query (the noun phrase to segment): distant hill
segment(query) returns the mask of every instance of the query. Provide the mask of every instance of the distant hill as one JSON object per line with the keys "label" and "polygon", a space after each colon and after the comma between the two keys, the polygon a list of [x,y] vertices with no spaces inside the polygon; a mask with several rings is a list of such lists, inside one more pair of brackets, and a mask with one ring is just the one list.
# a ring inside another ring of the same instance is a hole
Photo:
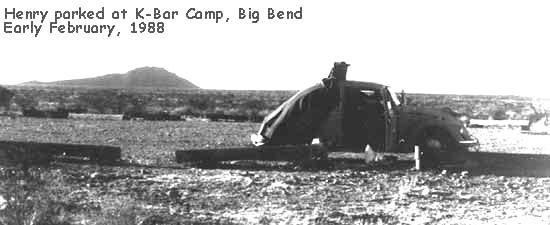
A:
{"label": "distant hill", "polygon": [[83,87],[106,88],[119,88],[132,89],[151,88],[155,89],[159,88],[180,89],[198,89],[199,87],[185,79],[178,76],[177,75],[162,68],[152,67],[142,67],[130,71],[124,74],[111,74],[97,77],[81,79],[68,80],[49,82],[44,82],[32,81],[20,84],[18,85],[27,86],[76,86]]}

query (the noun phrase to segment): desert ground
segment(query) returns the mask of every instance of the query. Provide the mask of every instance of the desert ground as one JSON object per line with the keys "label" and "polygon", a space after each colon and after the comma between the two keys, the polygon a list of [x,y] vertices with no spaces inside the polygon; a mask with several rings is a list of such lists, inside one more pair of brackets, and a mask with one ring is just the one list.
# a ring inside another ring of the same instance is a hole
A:
{"label": "desert ground", "polygon": [[[123,151],[121,162],[109,165],[77,160],[58,160],[48,165],[37,165],[22,172],[21,165],[4,165],[0,167],[0,224],[220,224],[550,224],[550,177],[463,169],[435,169],[424,171],[411,170],[412,163],[400,165],[366,165],[359,160],[332,160],[328,168],[305,168],[293,163],[233,162],[207,166],[174,163],[174,151],[180,149],[243,146],[249,146],[249,135],[260,127],[258,123],[119,121],[20,118],[0,117],[0,140],[95,144],[120,146]],[[480,140],[482,152],[550,154],[549,135],[527,135],[516,128],[470,128],[470,132]]]}

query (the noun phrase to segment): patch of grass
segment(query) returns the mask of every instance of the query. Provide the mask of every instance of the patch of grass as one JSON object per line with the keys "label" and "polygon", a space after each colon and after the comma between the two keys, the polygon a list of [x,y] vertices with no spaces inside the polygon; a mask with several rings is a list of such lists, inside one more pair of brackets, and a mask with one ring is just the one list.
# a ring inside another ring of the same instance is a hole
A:
{"label": "patch of grass", "polygon": [[6,200],[0,212],[0,225],[30,225],[34,224],[47,225],[62,225],[69,224],[69,216],[66,204],[62,200],[55,190],[59,190],[63,188],[61,184],[59,174],[47,172],[39,168],[31,168],[25,171],[0,168],[0,195]]}
{"label": "patch of grass", "polygon": [[135,225],[139,224],[138,216],[140,212],[138,205],[134,200],[128,197],[109,199],[103,202],[102,206],[92,211],[83,212],[79,205],[70,196],[71,190],[68,186],[63,172],[53,169],[32,167],[26,170],[0,168],[0,195],[4,200],[0,207],[0,225],[64,225],[73,224],[77,221],[86,224],[109,225]]}
{"label": "patch of grass", "polygon": [[407,198],[407,194],[409,194],[413,188],[417,187],[418,178],[418,174],[414,174],[414,175],[406,177],[405,177],[399,181],[399,184],[397,188],[398,191],[396,193],[394,197],[394,200],[401,200]]}
{"label": "patch of grass", "polygon": [[109,199],[103,206],[102,204],[102,209],[97,218],[96,225],[135,225],[139,224],[139,217],[138,219],[139,211],[139,207],[136,201],[130,198],[122,197],[124,198]]}
{"label": "patch of grass", "polygon": [[377,214],[367,213],[354,215],[350,215],[338,212],[333,212],[327,216],[319,217],[314,220],[314,224],[320,225],[347,224],[375,225],[380,224],[401,224],[398,217],[390,215],[383,213],[375,213]]}

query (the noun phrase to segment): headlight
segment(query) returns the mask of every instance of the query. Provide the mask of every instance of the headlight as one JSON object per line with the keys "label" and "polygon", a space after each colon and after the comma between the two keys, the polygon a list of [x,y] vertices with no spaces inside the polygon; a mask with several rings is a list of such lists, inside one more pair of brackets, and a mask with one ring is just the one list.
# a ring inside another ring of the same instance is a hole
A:
{"label": "headlight", "polygon": [[464,138],[466,139],[470,139],[471,137],[469,132],[466,127],[462,126],[459,130],[460,135]]}

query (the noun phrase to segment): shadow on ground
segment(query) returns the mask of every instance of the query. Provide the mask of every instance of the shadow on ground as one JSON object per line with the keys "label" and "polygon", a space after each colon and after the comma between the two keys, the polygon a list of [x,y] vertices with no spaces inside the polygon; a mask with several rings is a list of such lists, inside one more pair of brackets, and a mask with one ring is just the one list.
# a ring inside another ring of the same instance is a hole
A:
{"label": "shadow on ground", "polygon": [[[103,166],[131,167],[144,168],[173,169],[180,169],[192,167],[203,169],[220,169],[239,170],[262,171],[321,171],[350,170],[365,171],[369,170],[384,171],[409,170],[414,169],[415,163],[408,154],[389,157],[383,160],[366,164],[361,154],[350,155],[331,155],[328,160],[294,161],[268,161],[248,160],[217,162],[198,162],[176,163],[168,165],[151,165],[135,163],[123,160],[111,161],[95,161],[88,158],[68,157],[55,157],[52,162],[60,163],[83,164],[93,164]],[[470,152],[465,155],[466,161],[447,165],[441,165],[436,168],[426,168],[425,170],[445,170],[458,172],[467,171],[472,175],[490,175],[514,177],[550,177],[550,155],[538,154],[521,154],[478,152]],[[41,166],[42,164],[37,165],[26,165],[29,166]]]}

